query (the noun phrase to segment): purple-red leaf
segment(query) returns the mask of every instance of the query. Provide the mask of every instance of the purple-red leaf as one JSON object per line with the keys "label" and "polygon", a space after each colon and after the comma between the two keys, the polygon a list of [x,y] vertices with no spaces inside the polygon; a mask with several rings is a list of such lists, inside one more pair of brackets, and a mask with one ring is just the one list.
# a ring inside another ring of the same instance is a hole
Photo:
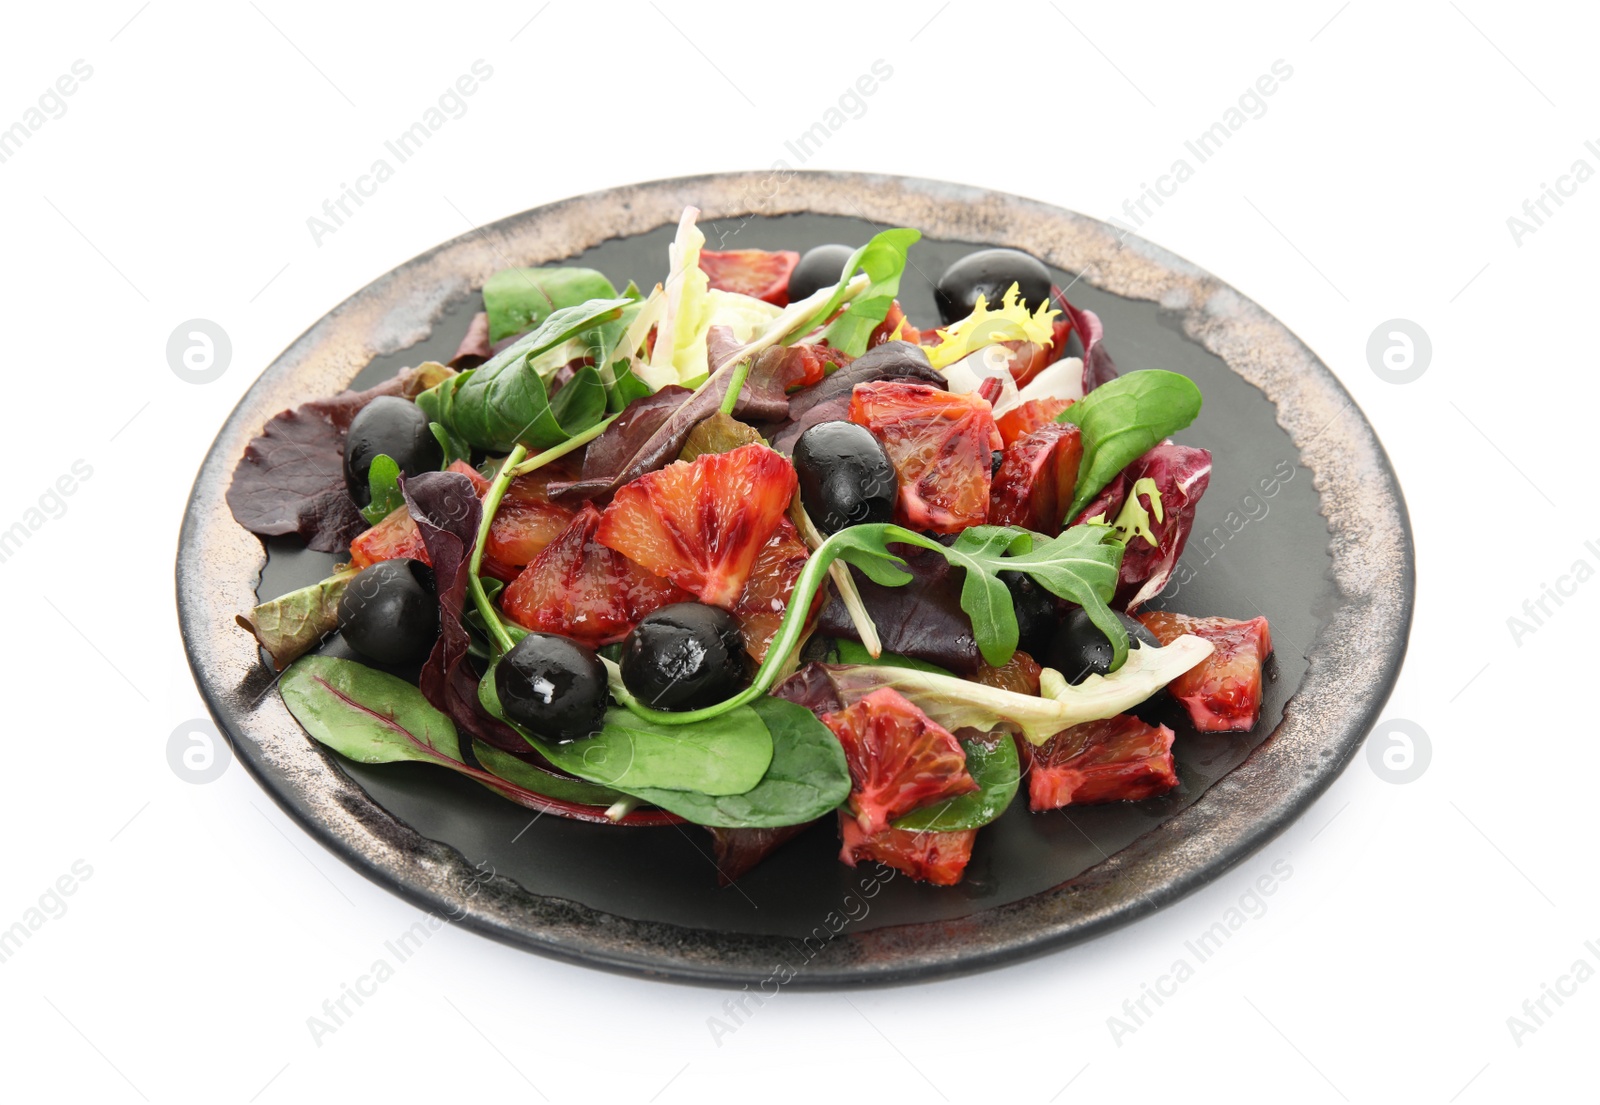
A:
{"label": "purple-red leaf", "polygon": [[[850,570],[886,651],[925,661],[966,677],[977,673],[983,661],[969,616],[961,609],[960,598],[965,575],[937,552],[890,544],[890,550],[905,558],[905,569],[915,578],[903,586],[888,587],[877,584],[854,568]],[[819,617],[817,631],[822,635],[859,641],[859,635],[842,601],[834,595]]]}
{"label": "purple-red leaf", "polygon": [[248,445],[235,471],[226,498],[236,522],[260,536],[299,535],[313,551],[342,553],[367,526],[347,492],[343,472],[343,450],[346,433],[353,418],[371,399],[394,394],[410,399],[448,374],[438,366],[403,370],[394,378],[362,392],[345,391],[331,398],[314,401],[276,415]]}
{"label": "purple-red leaf", "polygon": [[1083,347],[1083,389],[1085,396],[1095,388],[1116,378],[1119,374],[1104,344],[1104,327],[1097,315],[1086,309],[1076,308],[1068,302],[1060,288],[1052,286],[1052,295],[1069,319]]}
{"label": "purple-red leaf", "polygon": [[813,386],[805,388],[788,397],[787,419],[757,426],[780,453],[790,455],[799,436],[812,426],[823,422],[848,420],[851,394],[856,384],[886,380],[931,384],[942,389],[947,387],[944,375],[932,367],[922,347],[901,341],[890,341],[872,348],[860,357],[838,369]]}
{"label": "purple-red leaf", "polygon": [[[1128,533],[1114,603],[1131,613],[1164,590],[1187,542],[1199,501],[1209,483],[1212,456],[1207,450],[1164,442],[1143,455],[1120,474],[1132,490],[1123,511],[1131,510],[1134,498],[1148,517],[1149,534],[1157,541],[1154,545],[1143,535]],[[1157,519],[1151,497],[1138,486],[1140,480],[1152,480],[1160,497],[1161,519]]]}
{"label": "purple-red leaf", "polygon": [[401,487],[410,513],[422,537],[433,570],[440,607],[440,636],[419,675],[419,689],[433,706],[450,717],[458,729],[498,749],[520,753],[527,751],[527,742],[510,727],[489,715],[478,702],[478,678],[467,657],[470,640],[463,618],[469,583],[469,563],[481,515],[481,503],[471,480],[458,472],[425,473],[401,480]]}

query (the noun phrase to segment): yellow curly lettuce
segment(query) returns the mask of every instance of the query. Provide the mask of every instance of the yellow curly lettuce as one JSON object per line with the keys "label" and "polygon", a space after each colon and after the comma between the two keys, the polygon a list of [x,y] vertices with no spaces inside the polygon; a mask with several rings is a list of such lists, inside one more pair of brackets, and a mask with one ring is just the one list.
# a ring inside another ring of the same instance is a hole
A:
{"label": "yellow curly lettuce", "polygon": [[1025,304],[1018,301],[1019,287],[1014,282],[1002,298],[1002,306],[992,311],[981,293],[971,314],[948,327],[937,331],[938,342],[925,350],[932,365],[941,370],[983,347],[1003,341],[1024,340],[1048,346],[1052,339],[1054,319],[1060,312],[1043,303],[1031,315]]}

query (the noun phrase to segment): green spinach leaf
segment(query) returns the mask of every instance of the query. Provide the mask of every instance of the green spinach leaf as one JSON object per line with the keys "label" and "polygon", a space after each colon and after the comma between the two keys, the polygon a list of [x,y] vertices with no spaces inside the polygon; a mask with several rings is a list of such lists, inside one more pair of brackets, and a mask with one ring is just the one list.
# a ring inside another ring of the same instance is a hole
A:
{"label": "green spinach leaf", "polygon": [[495,776],[529,790],[564,801],[607,808],[623,797],[621,792],[583,780],[556,775],[526,762],[480,741],[472,741],[473,755],[484,769]]}
{"label": "green spinach leaf", "polygon": [[369,472],[370,503],[359,510],[368,525],[377,525],[394,510],[404,506],[404,499],[398,484],[400,473],[399,465],[386,454],[379,454],[373,459]]}
{"label": "green spinach leaf", "polygon": [[1170,435],[1192,424],[1202,406],[1202,395],[1190,378],[1164,370],[1143,370],[1129,373],[1102,384],[1058,416],[1057,421],[1078,425],[1082,431],[1083,452],[1073,499],[1065,520],[1071,520],[1124,468]]}
{"label": "green spinach leaf", "polygon": [[237,622],[254,635],[270,657],[275,669],[281,671],[296,659],[317,645],[325,637],[337,629],[339,603],[349,582],[358,572],[353,568],[347,568],[322,581],[286,594],[255,607],[249,615],[237,616]]}
{"label": "green spinach leaf", "polygon": [[1020,784],[1021,774],[1020,760],[1015,743],[1008,733],[994,733],[986,740],[962,740],[968,771],[979,785],[979,790],[919,809],[894,821],[893,828],[945,832],[980,828],[998,818],[1013,800]]}
{"label": "green spinach leaf", "polygon": [[[601,731],[590,738],[563,744],[550,743],[523,732],[524,738],[555,767],[579,778],[632,794],[643,787],[698,792],[708,795],[737,795],[756,787],[773,759],[773,740],[760,716],[749,706],[740,706],[692,728],[664,725],[642,718],[627,710],[614,708],[607,712]],[[494,682],[498,659],[489,668],[479,686],[480,702],[491,715],[505,721]]]}
{"label": "green spinach leaf", "polygon": [[537,358],[574,338],[618,317],[631,300],[603,298],[555,311],[537,328],[482,365],[453,376],[418,396],[416,401],[428,417],[472,447],[503,454],[519,443],[536,452],[556,445],[597,424],[606,414],[606,393],[597,370],[591,366],[581,369],[551,399]]}
{"label": "green spinach leaf", "polygon": [[741,794],[713,796],[693,791],[630,787],[632,795],[701,825],[726,828],[758,828],[802,824],[827,814],[847,798],[852,783],[840,741],[809,709],[781,699],[762,696],[749,705],[770,732],[774,749],[771,762],[757,786]]}
{"label": "green spinach leaf", "polygon": [[490,342],[497,342],[506,337],[538,326],[557,310],[578,305],[592,299],[611,299],[617,296],[616,290],[608,278],[596,270],[574,266],[503,269],[489,278],[483,289],[483,300],[489,323]]}

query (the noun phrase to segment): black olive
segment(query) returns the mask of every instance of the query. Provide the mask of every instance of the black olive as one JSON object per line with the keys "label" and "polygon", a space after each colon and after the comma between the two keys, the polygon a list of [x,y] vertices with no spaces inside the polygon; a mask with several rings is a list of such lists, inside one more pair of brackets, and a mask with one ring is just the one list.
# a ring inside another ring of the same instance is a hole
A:
{"label": "black olive", "polygon": [[[1090,674],[1109,675],[1113,652],[1112,643],[1093,623],[1082,607],[1074,607],[1061,622],[1040,658],[1040,663],[1060,671],[1070,685],[1081,684]],[[1115,612],[1128,631],[1131,647],[1160,647],[1159,642],[1141,623],[1127,614]]]}
{"label": "black olive", "polygon": [[383,396],[371,401],[356,414],[347,431],[344,452],[344,471],[347,489],[359,507],[370,504],[369,472],[373,461],[379,454],[389,456],[406,477],[439,470],[443,461],[443,448],[429,427],[429,419],[415,403],[397,396]]}
{"label": "black olive", "polygon": [[797,440],[792,457],[798,476],[802,503],[821,532],[829,534],[854,524],[891,522],[897,491],[896,473],[882,445],[865,427],[846,421],[828,421],[810,427]]}
{"label": "black olive", "polygon": [[683,603],[666,606],[641,620],[624,642],[620,665],[623,684],[643,705],[662,710],[691,710],[714,705],[736,694],[745,681],[746,663],[742,633],[736,620],[723,609],[696,603]]}
{"label": "black olive", "polygon": [[601,728],[609,700],[606,670],[593,650],[559,634],[529,633],[506,654],[495,668],[495,688],[503,714],[512,722],[545,739],[560,744],[590,736]]}
{"label": "black olive", "polygon": [[432,591],[432,571],[425,565],[410,559],[391,559],[367,567],[350,580],[338,606],[338,627],[345,641],[359,653],[379,663],[392,665],[418,661],[428,656],[439,633],[439,608]]}
{"label": "black olive", "polygon": [[791,303],[808,297],[825,287],[832,287],[839,282],[844,266],[855,252],[853,247],[837,244],[816,246],[804,253],[789,278],[788,298]]}
{"label": "black olive", "polygon": [[1056,598],[1026,573],[999,572],[999,579],[1007,586],[1013,601],[1013,607],[1019,627],[1019,649],[1038,659],[1046,651],[1061,619]]}
{"label": "black olive", "polygon": [[971,314],[981,292],[991,308],[997,308],[1006,292],[1014,282],[1019,285],[1018,298],[1032,310],[1049,301],[1052,282],[1050,272],[1040,261],[1020,251],[1009,249],[989,249],[968,254],[947,269],[935,285],[935,297],[942,322],[949,325]]}

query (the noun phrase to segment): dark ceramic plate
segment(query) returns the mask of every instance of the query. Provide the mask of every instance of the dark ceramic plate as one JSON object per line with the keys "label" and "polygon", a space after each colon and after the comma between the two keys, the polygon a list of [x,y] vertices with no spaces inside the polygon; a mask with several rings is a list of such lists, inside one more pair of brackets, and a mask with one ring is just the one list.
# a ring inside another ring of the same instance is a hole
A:
{"label": "dark ceramic plate", "polygon": [[[1398,672],[1408,635],[1415,583],[1410,533],[1401,493],[1381,446],[1348,395],[1313,353],[1255,304],[1188,263],[1092,219],[1007,195],[912,179],[804,172],[779,179],[757,174],[689,178],[615,189],[523,213],[434,249],[374,282],[317,323],[264,372],[223,427],[197,478],[181,536],[176,582],[182,628],[199,687],[238,756],[289,814],[347,862],[417,905],[509,943],[578,962],[661,977],[728,985],[779,978],[812,987],[895,981],[979,968],[1083,939],[1156,910],[1226,870],[1269,840],[1334,780],[1375,720]],[[665,276],[666,246],[683,205],[699,205],[710,248],[795,248],[831,241],[858,243],[886,224],[921,228],[901,298],[912,320],[935,320],[931,286],[946,265],[979,244],[1019,247],[1051,263],[1075,302],[1100,314],[1120,369],[1165,368],[1191,375],[1206,396],[1203,415],[1180,439],[1215,452],[1214,471],[1184,563],[1186,581],[1159,603],[1188,613],[1270,618],[1277,650],[1260,726],[1250,735],[1200,735],[1174,717],[1181,788],[1162,799],[1033,815],[1022,801],[980,835],[964,883],[949,889],[888,880],[837,863],[834,828],[822,824],[780,850],[731,889],[718,889],[702,829],[620,829],[538,818],[455,775],[418,764],[355,766],[314,744],[286,711],[250,637],[232,619],[259,601],[323,577],[335,558],[258,540],[232,521],[223,494],[247,440],[277,411],[454,351],[486,277],[502,267],[573,259],[647,287]]]}

